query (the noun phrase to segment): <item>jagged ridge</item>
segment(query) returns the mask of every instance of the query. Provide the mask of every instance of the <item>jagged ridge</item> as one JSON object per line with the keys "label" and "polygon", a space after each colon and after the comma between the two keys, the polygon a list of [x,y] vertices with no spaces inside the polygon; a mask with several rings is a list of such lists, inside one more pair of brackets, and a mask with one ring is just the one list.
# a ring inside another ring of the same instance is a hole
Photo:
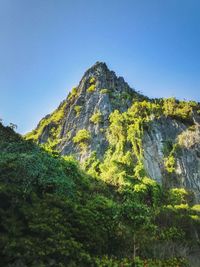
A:
{"label": "jagged ridge", "polygon": [[[83,163],[87,159],[100,160],[100,171],[102,176],[111,179],[117,175],[109,171],[113,162],[131,167],[130,175],[136,176],[146,175],[167,187],[184,187],[194,192],[197,199],[200,199],[200,149],[199,144],[200,138],[199,123],[200,119],[199,112],[199,104],[194,102],[178,101],[172,98],[168,100],[158,99],[153,100],[145,97],[129,87],[122,77],[117,77],[114,72],[109,70],[105,63],[98,62],[86,71],[78,86],[72,90],[68,96],[52,114],[42,119],[36,129],[25,137],[37,140],[39,144],[45,144],[58,151],[63,155],[73,155]],[[127,163],[127,150],[131,155],[131,160],[132,164]],[[126,173],[126,169],[117,167],[119,173],[120,168]],[[184,136],[187,136],[187,142],[183,142]],[[110,116],[116,110],[118,111],[111,118]],[[106,167],[106,159],[109,165]],[[118,141],[113,143],[114,138]],[[105,156],[109,153],[109,157]]]}
{"label": "jagged ridge", "polygon": [[[42,119],[34,131],[26,135],[26,139],[33,139],[37,140],[39,144],[50,143],[53,148],[58,150],[62,154],[75,154],[78,159],[82,160],[90,155],[91,151],[95,150],[100,158],[104,155],[107,145],[107,141],[105,137],[105,132],[109,124],[109,115],[116,109],[122,112],[128,109],[133,100],[141,100],[146,98],[134,90],[126,83],[122,77],[117,77],[114,72],[109,70],[106,64],[98,61],[96,64],[86,71],[77,87],[72,89],[72,90],[66,99],[60,105],[56,111]],[[91,138],[86,151],[82,150],[81,153],[79,147],[73,143],[73,138],[80,129],[87,129],[91,134]],[[99,114],[99,121],[92,121],[92,116],[96,117],[95,114]]]}

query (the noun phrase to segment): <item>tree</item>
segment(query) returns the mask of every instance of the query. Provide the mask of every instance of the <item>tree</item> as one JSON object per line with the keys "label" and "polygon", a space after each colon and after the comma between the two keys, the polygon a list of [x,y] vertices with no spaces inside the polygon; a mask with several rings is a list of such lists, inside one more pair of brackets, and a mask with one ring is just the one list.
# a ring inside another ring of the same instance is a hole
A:
{"label": "tree", "polygon": [[140,248],[139,244],[144,233],[152,227],[151,222],[151,215],[150,210],[148,206],[137,201],[138,200],[132,201],[128,198],[121,206],[121,210],[120,215],[121,213],[121,219],[124,223],[128,229],[131,240],[130,240],[132,247],[133,258],[135,259],[136,255],[137,257],[137,252]]}

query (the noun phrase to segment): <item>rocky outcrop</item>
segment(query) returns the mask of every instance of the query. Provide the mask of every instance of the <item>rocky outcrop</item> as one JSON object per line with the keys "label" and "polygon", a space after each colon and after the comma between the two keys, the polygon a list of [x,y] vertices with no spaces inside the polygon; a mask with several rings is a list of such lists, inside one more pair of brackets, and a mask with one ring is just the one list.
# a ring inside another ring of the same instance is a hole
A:
{"label": "rocky outcrop", "polygon": [[[191,126],[170,118],[164,118],[154,121],[149,129],[145,132],[143,140],[144,156],[144,165],[148,175],[159,183],[167,186],[168,187],[182,187],[186,188],[194,193],[197,200],[200,200],[200,128],[197,124]],[[168,156],[175,145],[176,148],[171,156],[175,160],[173,172],[168,172],[165,165]],[[169,149],[168,155],[165,154],[166,146],[171,146]]]}
{"label": "rocky outcrop", "polygon": [[[48,138],[51,138],[53,132],[59,131],[57,134],[60,141],[57,145],[56,149],[63,155],[67,155],[71,154],[75,155],[77,159],[81,161],[90,156],[92,151],[96,151],[98,157],[100,158],[103,156],[107,146],[107,141],[105,135],[106,130],[109,124],[109,114],[116,109],[122,112],[126,110],[131,104],[134,99],[142,99],[144,97],[129,87],[122,77],[117,77],[114,72],[109,70],[105,63],[97,62],[96,64],[86,71],[78,86],[72,90],[72,92],[65,101],[65,105],[64,116],[57,126],[52,122],[50,122],[42,129],[38,139],[40,144],[46,143]],[[80,129],[86,129],[91,133],[91,138],[87,144],[87,149],[84,150],[80,148],[79,144],[74,144],[73,139]],[[91,117],[97,113],[101,114],[100,115],[99,121],[91,122]],[[36,130],[40,129],[41,124],[40,122]]]}
{"label": "rocky outcrop", "polygon": [[[98,62],[86,71],[78,86],[72,89],[72,91],[64,101],[60,105],[56,111],[42,119],[35,130],[27,136],[38,141],[39,144],[49,143],[63,155],[74,155],[78,160],[83,161],[87,158],[95,151],[98,158],[102,159],[108,146],[108,142],[106,136],[106,132],[109,126],[109,115],[115,110],[122,112],[126,111],[134,101],[149,99],[129,87],[122,77],[117,77],[114,72],[109,70],[105,63]],[[172,117],[162,116],[151,121],[150,126],[144,132],[142,143],[144,167],[148,176],[167,187],[184,187],[191,191],[195,194],[196,198],[200,200],[200,132],[199,128],[200,118],[199,114],[194,112],[193,115],[193,122],[182,121]],[[77,136],[80,130],[85,130],[84,136]]]}

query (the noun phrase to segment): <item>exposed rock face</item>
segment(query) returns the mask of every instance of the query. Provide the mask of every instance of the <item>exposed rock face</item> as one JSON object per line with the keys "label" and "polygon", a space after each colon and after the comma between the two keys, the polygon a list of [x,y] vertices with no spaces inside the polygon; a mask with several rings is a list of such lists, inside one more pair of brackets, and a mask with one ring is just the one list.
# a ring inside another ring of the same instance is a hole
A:
{"label": "exposed rock face", "polygon": [[[182,187],[186,188],[194,193],[196,197],[196,199],[200,200],[200,128],[198,124],[192,127],[188,127],[188,125],[176,120],[168,118],[162,118],[158,120],[153,122],[151,126],[150,130],[146,131],[144,135],[143,141],[144,155],[144,165],[147,172],[150,177],[156,180],[159,184],[164,184],[168,187]],[[175,163],[174,167],[175,169],[173,173],[168,173],[164,166],[166,155],[164,155],[164,147],[167,141],[174,145],[179,144],[178,151],[174,153]]]}
{"label": "exposed rock face", "polygon": [[[106,131],[109,125],[109,117],[110,113],[117,109],[121,112],[125,111],[129,108],[133,101],[148,99],[138,93],[129,87],[122,77],[117,77],[114,72],[109,70],[105,63],[98,62],[86,71],[78,86],[72,92],[67,99],[63,101],[55,112],[41,120],[36,129],[31,133],[34,137],[41,144],[45,143],[49,140],[57,140],[55,147],[62,155],[68,155],[73,154],[78,160],[82,161],[90,156],[93,151],[96,151],[98,159],[102,159],[108,146],[108,142],[106,138]],[[200,132],[199,128],[200,118],[199,114],[193,114],[193,126],[174,118],[167,117],[163,117],[153,120],[150,128],[145,130],[143,138],[144,164],[147,174],[158,182],[169,187],[173,186],[184,187],[194,192],[196,198],[200,200]],[[79,142],[74,142],[74,138],[79,131],[85,129],[90,133],[90,140],[84,140],[88,148],[80,147]],[[165,164],[170,152],[176,144],[180,148],[172,153],[175,160],[173,171],[167,172]],[[167,156],[165,150],[165,148],[168,143],[171,147]],[[96,114],[98,114],[96,121],[91,118]]]}
{"label": "exposed rock face", "polygon": [[[120,110],[122,112],[126,110],[131,104],[133,98],[144,98],[143,96],[137,93],[132,89],[129,86],[122,77],[117,77],[114,72],[108,69],[105,63],[98,62],[93,66],[87,70],[76,89],[76,93],[74,96],[70,96],[65,101],[66,106],[64,112],[65,115],[59,125],[59,139],[62,141],[56,146],[62,155],[71,154],[75,154],[77,158],[82,161],[90,155],[92,151],[96,151],[98,157],[102,157],[107,147],[107,141],[105,137],[105,132],[109,124],[109,114],[116,109]],[[80,129],[87,129],[91,135],[91,139],[88,143],[87,151],[81,151],[78,145],[73,143],[73,138]],[[51,135],[51,131],[55,125],[50,122],[43,130],[39,138],[39,143],[45,143]],[[98,123],[94,123],[90,120],[93,114],[98,112],[101,114],[101,118]],[[75,111],[79,108],[79,112]],[[40,127],[39,123],[38,127]]]}

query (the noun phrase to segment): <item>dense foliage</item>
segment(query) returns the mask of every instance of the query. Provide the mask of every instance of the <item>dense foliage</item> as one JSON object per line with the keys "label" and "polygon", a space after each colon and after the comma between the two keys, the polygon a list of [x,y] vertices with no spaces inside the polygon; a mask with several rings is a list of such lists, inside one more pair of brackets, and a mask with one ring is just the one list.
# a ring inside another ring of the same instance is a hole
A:
{"label": "dense foliage", "polygon": [[[133,179],[128,183],[113,185],[108,180],[104,182],[96,176],[90,176],[84,173],[73,159],[69,157],[59,157],[56,153],[50,154],[29,141],[25,141],[10,128],[0,125],[0,217],[0,257],[2,266],[150,266],[187,266],[188,251],[193,246],[197,246],[192,230],[199,231],[199,214],[200,210],[198,205],[190,206],[186,191],[176,189],[164,192],[156,182],[146,177],[141,180]],[[126,167],[126,177],[132,179],[128,175],[130,167]],[[112,170],[113,164],[112,160],[110,167]],[[121,142],[118,149],[120,153]],[[101,164],[97,162],[96,168]]]}
{"label": "dense foliage", "polygon": [[[162,116],[186,121],[191,128],[193,111],[198,108],[196,103],[180,101],[173,99],[135,101],[131,107],[123,114],[116,110],[110,115],[110,125],[106,134],[109,145],[104,158],[100,160],[94,150],[81,167],[72,157],[62,157],[54,150],[47,150],[47,146],[39,147],[31,141],[26,141],[9,127],[4,127],[0,122],[0,252],[1,266],[72,266],[109,266],[165,267],[182,266],[200,266],[199,258],[200,206],[194,205],[191,193],[182,188],[163,188],[147,176],[143,164],[143,154],[142,139],[144,132],[151,124],[153,120],[159,120]],[[55,145],[58,141],[57,130],[64,115],[66,102],[63,102],[55,112],[41,121],[36,131],[26,138],[36,140],[43,128],[51,121],[52,132],[55,137]],[[169,140],[163,146],[164,163],[168,175],[173,174],[175,165],[175,157],[180,145]],[[92,136],[87,129],[80,129],[72,139],[74,145],[78,145],[81,151],[86,150]],[[102,114],[98,111],[91,116],[91,123],[100,123]],[[67,99],[71,101],[77,94],[76,87]],[[80,111],[82,106],[75,106],[76,116]],[[90,79],[90,86],[95,85],[95,79]],[[104,88],[102,93],[107,93]]]}
{"label": "dense foliage", "polygon": [[101,122],[102,120],[102,115],[100,111],[98,110],[95,112],[94,112],[90,119],[90,121],[94,123],[95,124],[97,124]]}

